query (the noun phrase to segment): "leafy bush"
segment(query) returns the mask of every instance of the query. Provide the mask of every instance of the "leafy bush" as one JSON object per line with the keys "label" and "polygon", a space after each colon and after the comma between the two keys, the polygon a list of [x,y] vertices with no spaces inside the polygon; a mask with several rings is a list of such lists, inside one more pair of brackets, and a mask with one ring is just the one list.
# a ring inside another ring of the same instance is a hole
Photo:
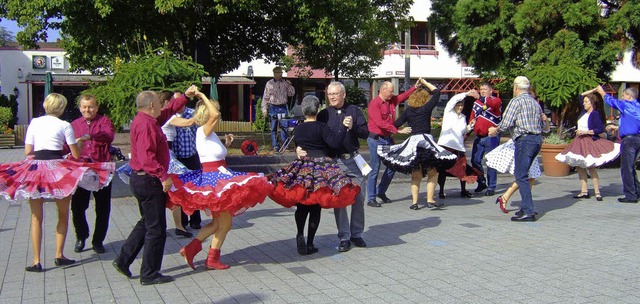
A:
{"label": "leafy bush", "polygon": [[568,138],[563,134],[556,132],[550,132],[550,133],[546,135],[543,139],[543,143],[550,144],[566,144],[571,142],[571,138]]}
{"label": "leafy bush", "polygon": [[4,133],[9,127],[9,122],[12,120],[13,116],[10,108],[6,107],[0,107],[0,133]]}
{"label": "leafy bush", "polygon": [[367,100],[364,90],[356,86],[351,85],[347,85],[345,86],[346,94],[346,99],[345,101],[351,104],[359,106],[363,106],[363,104],[365,108],[368,103],[367,104]]}
{"label": "leafy bush", "polygon": [[252,129],[256,131],[259,131],[264,132],[267,128],[267,121],[265,117],[263,116],[262,111],[261,105],[262,101],[262,97],[257,101],[255,109],[256,113],[256,118],[252,125]]}
{"label": "leafy bush", "polygon": [[4,95],[0,95],[0,107],[5,107],[10,108],[11,117],[8,121],[7,123],[7,127],[11,128],[17,124],[18,118],[17,119],[18,108],[18,104],[16,96],[12,95],[8,97]]}

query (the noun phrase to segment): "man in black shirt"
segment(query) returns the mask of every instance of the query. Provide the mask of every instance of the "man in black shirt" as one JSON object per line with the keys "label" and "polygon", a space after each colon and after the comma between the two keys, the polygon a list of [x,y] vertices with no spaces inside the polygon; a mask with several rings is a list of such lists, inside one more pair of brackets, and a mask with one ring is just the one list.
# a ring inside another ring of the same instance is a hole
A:
{"label": "man in black shirt", "polygon": [[[327,88],[327,94],[329,103],[329,107],[319,112],[317,116],[317,121],[325,122],[330,129],[339,129],[347,126],[347,132],[342,148],[334,151],[332,157],[336,158],[342,170],[348,175],[361,187],[361,191],[356,198],[355,202],[351,207],[351,217],[348,216],[347,208],[336,208],[334,211],[340,242],[338,247],[338,251],[343,252],[350,251],[352,242],[356,247],[367,247],[366,242],[362,239],[361,235],[364,229],[364,193],[366,193],[367,180],[358,167],[354,159],[358,153],[359,145],[359,138],[366,139],[369,135],[365,117],[356,105],[345,104],[346,91],[343,84],[339,82],[332,82]],[[300,149],[297,150],[299,156],[303,156],[307,153]]]}

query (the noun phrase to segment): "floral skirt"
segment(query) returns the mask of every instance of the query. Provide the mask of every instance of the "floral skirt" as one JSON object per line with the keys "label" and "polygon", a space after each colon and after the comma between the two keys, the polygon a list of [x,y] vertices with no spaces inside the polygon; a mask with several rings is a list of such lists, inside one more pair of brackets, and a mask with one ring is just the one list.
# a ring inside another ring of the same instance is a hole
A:
{"label": "floral skirt", "polygon": [[[228,212],[233,216],[238,215],[264,201],[273,190],[274,186],[262,174],[238,172],[228,169],[223,161],[202,164],[205,170],[193,170],[179,175],[169,174],[173,182],[173,187],[169,193],[168,208],[179,204],[188,216],[197,210],[203,210],[214,217],[218,217],[220,212]],[[219,163],[212,167],[208,165],[214,163]]]}
{"label": "floral skirt", "polygon": [[431,168],[442,170],[446,170],[452,167],[456,162],[457,156],[438,145],[430,134],[418,134],[412,135],[400,144],[392,145],[378,145],[377,152],[384,165],[392,170],[406,174],[410,174],[414,171],[421,170],[424,177]]}
{"label": "floral skirt", "polygon": [[[170,151],[170,163],[168,169],[168,174],[175,174],[177,175],[185,173],[189,171],[187,167],[175,158],[174,154]],[[125,184],[129,184],[129,182],[132,170],[128,162],[116,169],[118,176]]]}
{"label": "floral skirt", "polygon": [[318,204],[323,208],[342,208],[353,204],[360,191],[360,187],[341,171],[338,164],[332,158],[326,157],[314,158],[310,157],[294,160],[290,165],[271,174],[268,177],[271,182],[276,185],[275,190],[269,196],[275,202],[285,207],[289,208],[299,203],[305,205],[313,205]]}
{"label": "floral skirt", "polygon": [[[486,162],[487,166],[496,170],[502,173],[509,173],[513,175],[515,170],[515,143],[511,138],[510,140],[495,148],[490,152],[485,155]],[[529,170],[529,178],[537,178],[541,176],[540,163],[535,157]]]}
{"label": "floral skirt", "polygon": [[89,160],[85,162],[67,159],[41,160],[36,160],[30,155],[26,160],[20,162],[0,164],[0,194],[7,200],[14,201],[20,199],[26,200],[31,199],[60,199],[72,195],[79,186],[90,191],[97,191],[106,186],[111,182],[116,165],[112,162],[93,162]]}
{"label": "floral skirt", "polygon": [[557,154],[555,158],[559,161],[567,164],[573,167],[579,167],[584,168],[597,167],[616,159],[620,153],[620,144],[604,139],[598,139],[594,141],[591,136],[585,135],[587,136],[577,136],[561,153]]}
{"label": "floral skirt", "polygon": [[455,177],[467,183],[472,184],[476,182],[479,176],[482,176],[482,173],[478,170],[469,165],[466,158],[465,152],[452,149],[448,147],[443,147],[448,151],[456,155],[457,157],[456,161],[452,167],[448,169],[443,171],[446,175]]}

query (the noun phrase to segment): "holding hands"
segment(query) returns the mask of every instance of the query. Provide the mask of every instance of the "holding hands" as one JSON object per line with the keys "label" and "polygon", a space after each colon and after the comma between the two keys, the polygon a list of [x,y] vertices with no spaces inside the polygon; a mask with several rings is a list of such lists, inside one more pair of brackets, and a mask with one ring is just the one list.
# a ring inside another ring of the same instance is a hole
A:
{"label": "holding hands", "polygon": [[233,134],[226,134],[225,137],[225,147],[230,147],[234,139],[234,138]]}

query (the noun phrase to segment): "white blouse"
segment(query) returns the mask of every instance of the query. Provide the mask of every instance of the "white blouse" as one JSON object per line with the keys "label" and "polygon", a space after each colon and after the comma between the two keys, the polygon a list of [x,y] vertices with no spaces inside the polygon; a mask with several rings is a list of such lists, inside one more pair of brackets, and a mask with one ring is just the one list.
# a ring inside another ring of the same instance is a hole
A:
{"label": "white blouse", "polygon": [[464,140],[464,136],[467,132],[467,125],[465,116],[461,113],[459,114],[455,112],[455,107],[457,103],[466,97],[466,93],[460,93],[452,97],[448,102],[444,110],[442,128],[437,144],[441,146],[447,147],[455,150],[465,152]]}
{"label": "white blouse", "polygon": [[34,151],[47,150],[59,151],[63,149],[63,144],[75,144],[76,142],[73,129],[69,123],[51,115],[46,115],[44,116],[32,119],[32,120],[28,127],[25,138],[25,144],[33,145]]}
{"label": "white blouse", "polygon": [[196,134],[196,147],[201,163],[217,161],[224,160],[227,154],[227,150],[223,143],[220,140],[217,134],[213,132],[207,137],[205,135],[203,127],[198,127]]}

